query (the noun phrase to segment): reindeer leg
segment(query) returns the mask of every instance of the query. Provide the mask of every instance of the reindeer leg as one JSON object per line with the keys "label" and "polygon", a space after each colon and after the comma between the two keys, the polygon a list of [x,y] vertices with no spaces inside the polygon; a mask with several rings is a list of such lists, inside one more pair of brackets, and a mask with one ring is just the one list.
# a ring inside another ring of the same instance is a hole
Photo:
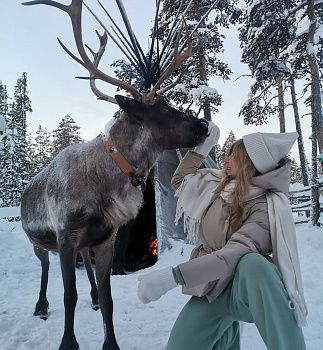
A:
{"label": "reindeer leg", "polygon": [[74,329],[74,317],[77,300],[76,279],[75,275],[76,255],[76,251],[73,247],[68,244],[64,244],[64,245],[60,247],[59,251],[61,266],[64,288],[64,295],[65,317],[64,333],[59,350],[78,350],[79,346],[75,336]]}
{"label": "reindeer leg", "polygon": [[48,316],[48,308],[49,304],[46,296],[48,281],[49,260],[49,256],[48,251],[45,250],[38,247],[34,246],[34,250],[35,254],[39,259],[41,262],[42,271],[41,278],[41,285],[39,294],[39,298],[37,302],[35,307],[34,316],[39,316],[41,319],[46,320]]}
{"label": "reindeer leg", "polygon": [[82,256],[84,264],[91,287],[91,291],[90,293],[92,301],[92,307],[96,312],[99,308],[98,295],[97,285],[96,284],[95,278],[91,264],[91,260],[89,252],[89,248],[84,248],[80,250],[80,252]]}
{"label": "reindeer leg", "polygon": [[99,245],[94,247],[96,266],[96,274],[98,286],[99,301],[100,309],[102,314],[104,326],[105,337],[103,346],[101,350],[120,350],[120,349],[116,341],[113,325],[113,302],[111,294],[110,277],[111,267],[112,263],[113,253],[114,240],[108,239],[108,240]]}

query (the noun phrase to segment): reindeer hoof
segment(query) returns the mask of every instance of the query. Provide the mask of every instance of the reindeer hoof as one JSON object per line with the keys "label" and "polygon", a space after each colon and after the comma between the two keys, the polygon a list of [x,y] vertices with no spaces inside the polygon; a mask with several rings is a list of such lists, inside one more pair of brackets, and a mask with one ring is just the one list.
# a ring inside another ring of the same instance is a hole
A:
{"label": "reindeer hoof", "polygon": [[44,320],[48,320],[47,319],[49,315],[48,309],[49,307],[49,305],[47,301],[45,302],[37,302],[33,316],[38,316],[38,317]]}
{"label": "reindeer hoof", "polygon": [[35,313],[34,312],[34,316],[38,316],[39,318],[43,320],[47,320],[47,319],[49,315],[49,313],[42,312],[37,314]]}
{"label": "reindeer hoof", "polygon": [[91,305],[92,309],[96,311],[100,309],[98,308],[100,308],[98,303],[91,303]]}

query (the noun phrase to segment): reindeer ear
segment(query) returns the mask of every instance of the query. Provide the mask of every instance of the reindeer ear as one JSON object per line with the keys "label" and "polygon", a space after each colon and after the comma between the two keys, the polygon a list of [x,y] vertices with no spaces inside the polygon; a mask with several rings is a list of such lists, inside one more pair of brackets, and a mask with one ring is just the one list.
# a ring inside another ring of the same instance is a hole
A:
{"label": "reindeer ear", "polygon": [[115,95],[115,98],[118,104],[122,110],[129,114],[133,114],[137,115],[140,114],[146,110],[147,106],[143,103],[131,98],[120,95]]}

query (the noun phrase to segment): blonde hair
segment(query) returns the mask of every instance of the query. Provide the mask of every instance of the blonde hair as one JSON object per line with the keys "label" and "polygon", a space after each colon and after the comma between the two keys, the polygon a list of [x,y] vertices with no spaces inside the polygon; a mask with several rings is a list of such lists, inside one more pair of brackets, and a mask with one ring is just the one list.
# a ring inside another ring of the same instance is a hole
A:
{"label": "blonde hair", "polygon": [[[230,215],[229,224],[230,222],[230,231],[233,232],[238,229],[241,224],[242,217],[244,208],[244,201],[249,191],[251,180],[253,176],[257,175],[257,171],[252,162],[245,148],[244,144],[242,140],[238,140],[232,144],[228,153],[228,156],[234,153],[234,158],[238,168],[238,172],[235,178],[236,182],[236,186],[230,197],[229,209]],[[225,187],[233,178],[232,176],[226,175],[215,190],[216,195],[220,193]]]}

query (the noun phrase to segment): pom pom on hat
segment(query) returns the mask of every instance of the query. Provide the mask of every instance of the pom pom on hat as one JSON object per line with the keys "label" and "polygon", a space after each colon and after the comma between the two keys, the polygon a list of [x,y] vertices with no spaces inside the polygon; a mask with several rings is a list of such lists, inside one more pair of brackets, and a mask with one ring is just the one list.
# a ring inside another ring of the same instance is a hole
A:
{"label": "pom pom on hat", "polygon": [[265,173],[274,169],[278,166],[278,162],[284,157],[288,154],[292,146],[298,137],[298,132],[282,133],[262,133],[258,132],[243,136],[242,138],[247,152],[256,169],[261,173]]}

